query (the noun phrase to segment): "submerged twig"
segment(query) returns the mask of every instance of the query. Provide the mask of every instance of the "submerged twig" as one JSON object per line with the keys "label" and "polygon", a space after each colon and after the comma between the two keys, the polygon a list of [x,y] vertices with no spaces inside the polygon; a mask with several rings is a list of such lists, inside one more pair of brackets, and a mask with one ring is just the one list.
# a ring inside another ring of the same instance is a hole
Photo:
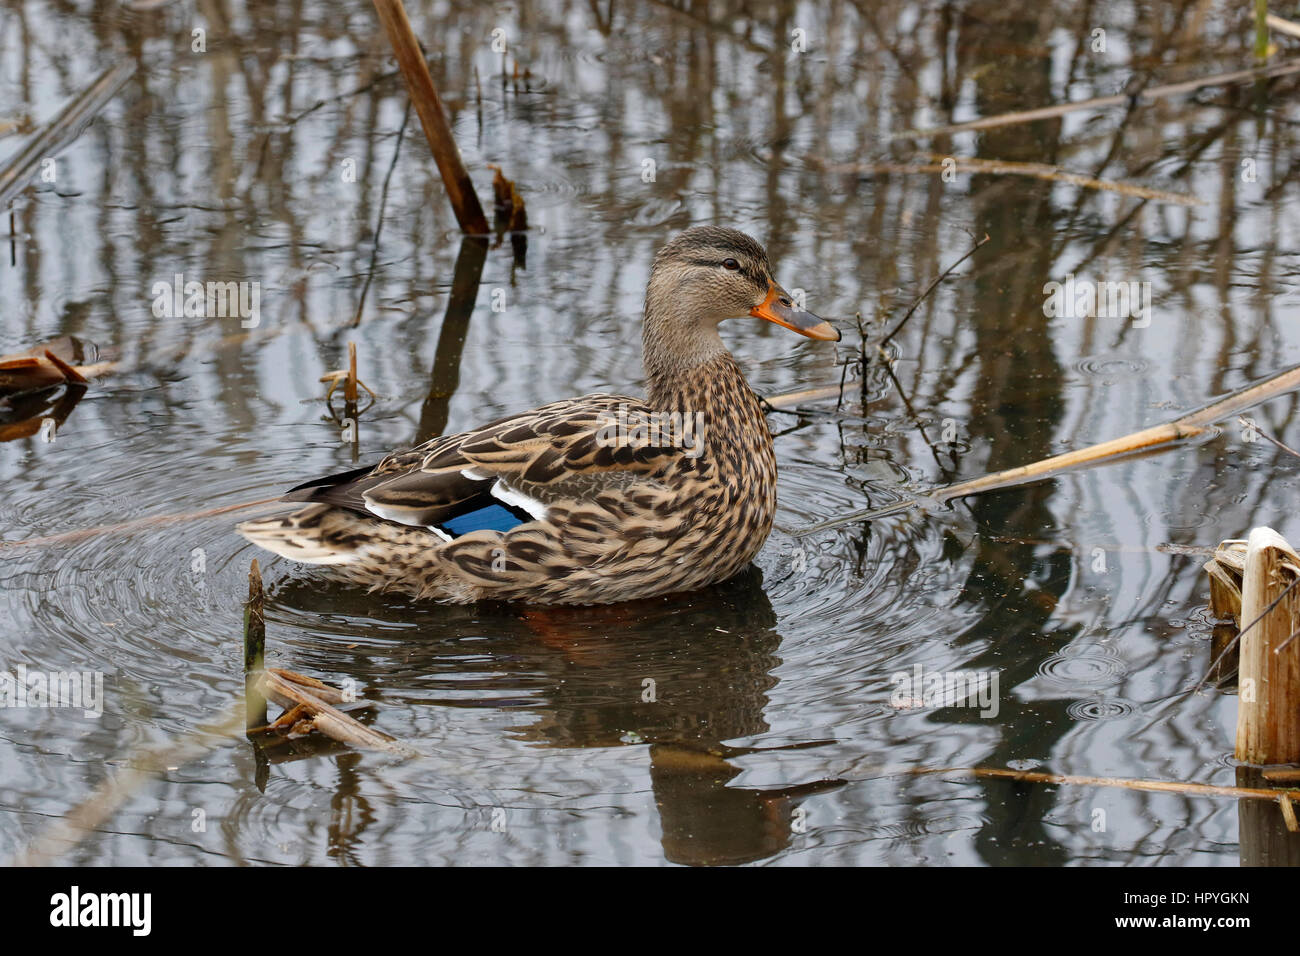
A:
{"label": "submerged twig", "polygon": [[942,281],[983,245],[991,240],[989,234],[985,233],[969,250],[934,278],[916,298],[896,326],[877,343],[878,348],[883,348],[902,328],[924,301]]}
{"label": "submerged twig", "polygon": [[100,534],[115,533],[211,517],[279,502],[280,496],[273,497],[192,512],[148,516],[123,522],[16,541],[0,541],[0,551],[29,547],[74,543]]}
{"label": "submerged twig", "polygon": [[135,64],[131,61],[123,61],[105,71],[91,84],[75,96],[53,120],[31,138],[0,170],[0,206],[6,205],[25,185],[37,166],[44,160],[54,155],[77,136],[135,72]]}
{"label": "submerged twig", "polygon": [[122,769],[109,775],[88,797],[61,818],[47,827],[11,862],[11,866],[47,866],[107,820],[150,779],[201,756],[236,736],[245,723],[244,706],[237,703],[219,723],[202,726],[174,740],[158,745],[140,747],[127,756]]}

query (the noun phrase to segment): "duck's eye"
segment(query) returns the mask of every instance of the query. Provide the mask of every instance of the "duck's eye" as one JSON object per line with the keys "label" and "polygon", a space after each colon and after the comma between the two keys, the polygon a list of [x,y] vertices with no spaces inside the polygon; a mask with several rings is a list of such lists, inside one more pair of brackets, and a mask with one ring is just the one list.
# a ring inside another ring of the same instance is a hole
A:
{"label": "duck's eye", "polygon": [[724,268],[730,271],[735,271],[739,270],[740,266],[739,262],[733,258],[726,258],[722,264]]}

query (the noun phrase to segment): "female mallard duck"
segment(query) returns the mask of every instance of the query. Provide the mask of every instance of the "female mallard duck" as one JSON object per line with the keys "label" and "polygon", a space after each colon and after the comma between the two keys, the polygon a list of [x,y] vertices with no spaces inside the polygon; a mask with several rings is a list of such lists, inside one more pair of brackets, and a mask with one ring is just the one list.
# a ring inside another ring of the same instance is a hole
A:
{"label": "female mallard duck", "polygon": [[717,331],[722,319],[755,316],[821,341],[841,338],[831,324],[800,308],[773,278],[764,247],[740,231],[696,226],[673,239],[656,256],[649,281],[643,321],[643,359],[648,380],[647,399],[599,393],[542,406],[468,432],[436,438],[412,450],[391,455],[374,467],[307,483],[292,490],[283,500],[312,502],[289,516],[244,522],[238,529],[248,540],[296,561],[325,565],[352,582],[444,601],[508,600],[548,604],[602,604],[695,589],[732,577],[756,556],[771,530],[776,502],[776,461],[764,411]]}

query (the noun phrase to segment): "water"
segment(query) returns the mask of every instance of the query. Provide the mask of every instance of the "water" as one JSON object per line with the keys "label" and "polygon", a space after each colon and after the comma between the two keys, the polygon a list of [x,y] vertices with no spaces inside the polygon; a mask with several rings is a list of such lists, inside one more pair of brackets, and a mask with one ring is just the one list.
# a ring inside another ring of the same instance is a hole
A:
{"label": "water", "polygon": [[[312,863],[1237,864],[1238,810],[1233,801],[908,774],[922,768],[985,766],[1231,784],[1235,697],[1215,689],[1163,707],[1207,670],[1211,636],[1201,555],[1165,546],[1210,546],[1267,523],[1295,541],[1296,461],[1266,442],[1247,442],[1235,421],[1207,443],[956,504],[795,540],[792,529],[959,478],[1020,464],[1148,426],[1300,359],[1300,334],[1290,316],[1298,291],[1293,78],[1262,102],[1248,85],[920,142],[889,139],[896,132],[1116,92],[1138,67],[1162,83],[1250,65],[1251,31],[1241,4],[1095,3],[1107,51],[1092,52],[1091,24],[1058,21],[1030,2],[711,5],[708,17],[646,2],[596,12],[586,4],[409,3],[481,197],[490,197],[490,161],[520,185],[532,225],[522,266],[506,241],[488,251],[469,317],[447,315],[460,239],[415,118],[400,136],[407,99],[369,7],[321,3],[194,5],[181,0],[151,11],[38,3],[0,6],[0,116],[46,120],[102,69],[125,56],[138,72],[16,206],[0,269],[0,354],[74,334],[119,364],[92,385],[49,443],[35,436],[0,445],[0,539],[6,542],[271,497],[303,479],[355,467],[427,435],[584,391],[640,388],[639,312],[650,258],[667,237],[693,222],[722,222],[763,238],[782,282],[846,330],[839,349],[738,322],[723,332],[756,388],[767,396],[836,382],[857,341],[854,317],[891,324],[927,282],[986,232],[991,240],[920,308],[895,340],[897,383],[876,369],[837,417],[773,415],[781,477],[779,525],[752,572],[709,592],[629,607],[557,611],[419,606],[330,584],[309,570],[263,558],[271,662],[358,689],[377,704],[373,725],[421,751],[414,760],[337,751],[259,765],[247,743],[231,741],[147,784],[59,861],[74,864]],[[242,694],[240,631],[250,549],[225,515],[1,551],[3,667],[104,672],[104,714],[13,708],[0,713],[0,857],[15,855],[143,746],[180,736],[226,711]],[[1020,176],[897,172],[951,155],[1045,164],[1198,198],[1195,207]],[[1151,283],[1149,326],[1119,317],[1046,317],[1044,284],[1075,279]],[[155,285],[187,280],[260,283],[260,319],[154,316]],[[996,709],[897,706],[895,674],[977,671],[997,677]],[[320,375],[344,367],[349,340],[378,399],[348,442],[324,403]],[[1293,396],[1258,409],[1260,428],[1295,444]],[[490,43],[498,27],[510,43],[508,81]]]}

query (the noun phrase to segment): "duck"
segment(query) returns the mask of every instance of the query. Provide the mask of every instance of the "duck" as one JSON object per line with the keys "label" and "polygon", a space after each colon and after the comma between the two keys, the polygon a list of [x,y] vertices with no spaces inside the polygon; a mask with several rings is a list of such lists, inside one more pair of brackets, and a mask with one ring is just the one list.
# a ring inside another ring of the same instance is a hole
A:
{"label": "duck", "polygon": [[808,311],[775,280],[765,247],[743,231],[709,225],[688,228],[662,246],[653,261],[646,292],[641,331],[646,396],[599,393],[557,401],[387,455],[376,465],[299,484],[280,500],[303,505],[290,513],[242,522],[236,530],[262,549],[371,590],[448,603],[499,601],[541,605],[600,605],[696,591],[733,577],[750,565],[770,535],[776,510],[777,462],[764,406],[718,333],[721,322],[741,318],[764,320],[818,342],[840,340],[833,324]]}

